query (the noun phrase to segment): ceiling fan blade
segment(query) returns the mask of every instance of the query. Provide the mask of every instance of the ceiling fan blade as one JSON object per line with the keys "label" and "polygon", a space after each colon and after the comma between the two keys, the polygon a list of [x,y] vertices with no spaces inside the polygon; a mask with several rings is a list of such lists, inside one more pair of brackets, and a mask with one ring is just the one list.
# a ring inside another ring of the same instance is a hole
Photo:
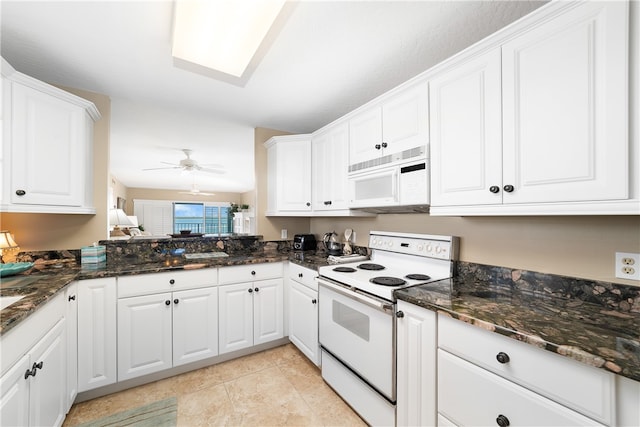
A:
{"label": "ceiling fan blade", "polygon": [[178,192],[181,194],[186,194],[194,196],[214,196],[215,194],[216,193],[198,192],[187,191],[185,192]]}
{"label": "ceiling fan blade", "polygon": [[159,162],[162,164],[164,164],[176,167],[181,167],[181,165],[174,163],[167,162],[163,161]]}
{"label": "ceiling fan blade", "polygon": [[198,170],[202,172],[218,174],[224,174],[227,172],[221,169],[215,169],[203,167],[198,167]]}
{"label": "ceiling fan blade", "polygon": [[160,170],[176,169],[180,169],[182,168],[178,166],[174,166],[172,167],[168,167],[152,168],[148,168],[142,169],[143,171]]}

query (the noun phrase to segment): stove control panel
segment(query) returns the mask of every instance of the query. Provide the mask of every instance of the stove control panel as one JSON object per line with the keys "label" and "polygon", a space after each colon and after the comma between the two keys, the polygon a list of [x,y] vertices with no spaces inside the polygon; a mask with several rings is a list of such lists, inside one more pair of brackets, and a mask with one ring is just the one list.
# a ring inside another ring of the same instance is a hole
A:
{"label": "stove control panel", "polygon": [[457,255],[456,250],[456,246],[457,238],[450,236],[439,236],[402,233],[371,232],[369,242],[370,249],[400,253],[446,260],[454,260]]}

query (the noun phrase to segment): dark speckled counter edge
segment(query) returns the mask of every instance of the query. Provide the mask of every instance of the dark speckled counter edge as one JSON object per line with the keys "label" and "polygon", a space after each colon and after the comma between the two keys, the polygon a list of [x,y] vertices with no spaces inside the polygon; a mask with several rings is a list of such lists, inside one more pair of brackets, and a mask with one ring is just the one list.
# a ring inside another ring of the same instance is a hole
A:
{"label": "dark speckled counter edge", "polygon": [[560,276],[468,263],[459,263],[458,275],[454,278],[403,289],[395,292],[397,299],[443,314],[476,326],[610,372],[640,381],[640,288],[636,287],[584,280]]}

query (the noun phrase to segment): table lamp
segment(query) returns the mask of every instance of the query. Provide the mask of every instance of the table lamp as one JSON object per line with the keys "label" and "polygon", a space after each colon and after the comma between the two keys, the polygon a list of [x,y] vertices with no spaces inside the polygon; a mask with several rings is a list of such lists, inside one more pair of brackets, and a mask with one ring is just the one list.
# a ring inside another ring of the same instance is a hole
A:
{"label": "table lamp", "polygon": [[[9,231],[5,230],[0,232],[0,258],[2,262],[6,262],[4,258],[6,253],[8,252],[10,253],[19,251],[19,247],[13,238]],[[11,258],[15,259],[15,255]]]}

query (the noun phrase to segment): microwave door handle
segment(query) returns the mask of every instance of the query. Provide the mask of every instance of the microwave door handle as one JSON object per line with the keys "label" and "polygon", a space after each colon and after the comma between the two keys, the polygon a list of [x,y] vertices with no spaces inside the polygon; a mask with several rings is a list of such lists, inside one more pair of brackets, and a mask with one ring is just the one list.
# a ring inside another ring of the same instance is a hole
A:
{"label": "microwave door handle", "polygon": [[386,303],[372,299],[354,291],[348,291],[338,285],[335,285],[324,280],[317,279],[320,286],[323,286],[352,300],[359,302],[383,312],[388,313],[393,312],[393,307],[391,303]]}

